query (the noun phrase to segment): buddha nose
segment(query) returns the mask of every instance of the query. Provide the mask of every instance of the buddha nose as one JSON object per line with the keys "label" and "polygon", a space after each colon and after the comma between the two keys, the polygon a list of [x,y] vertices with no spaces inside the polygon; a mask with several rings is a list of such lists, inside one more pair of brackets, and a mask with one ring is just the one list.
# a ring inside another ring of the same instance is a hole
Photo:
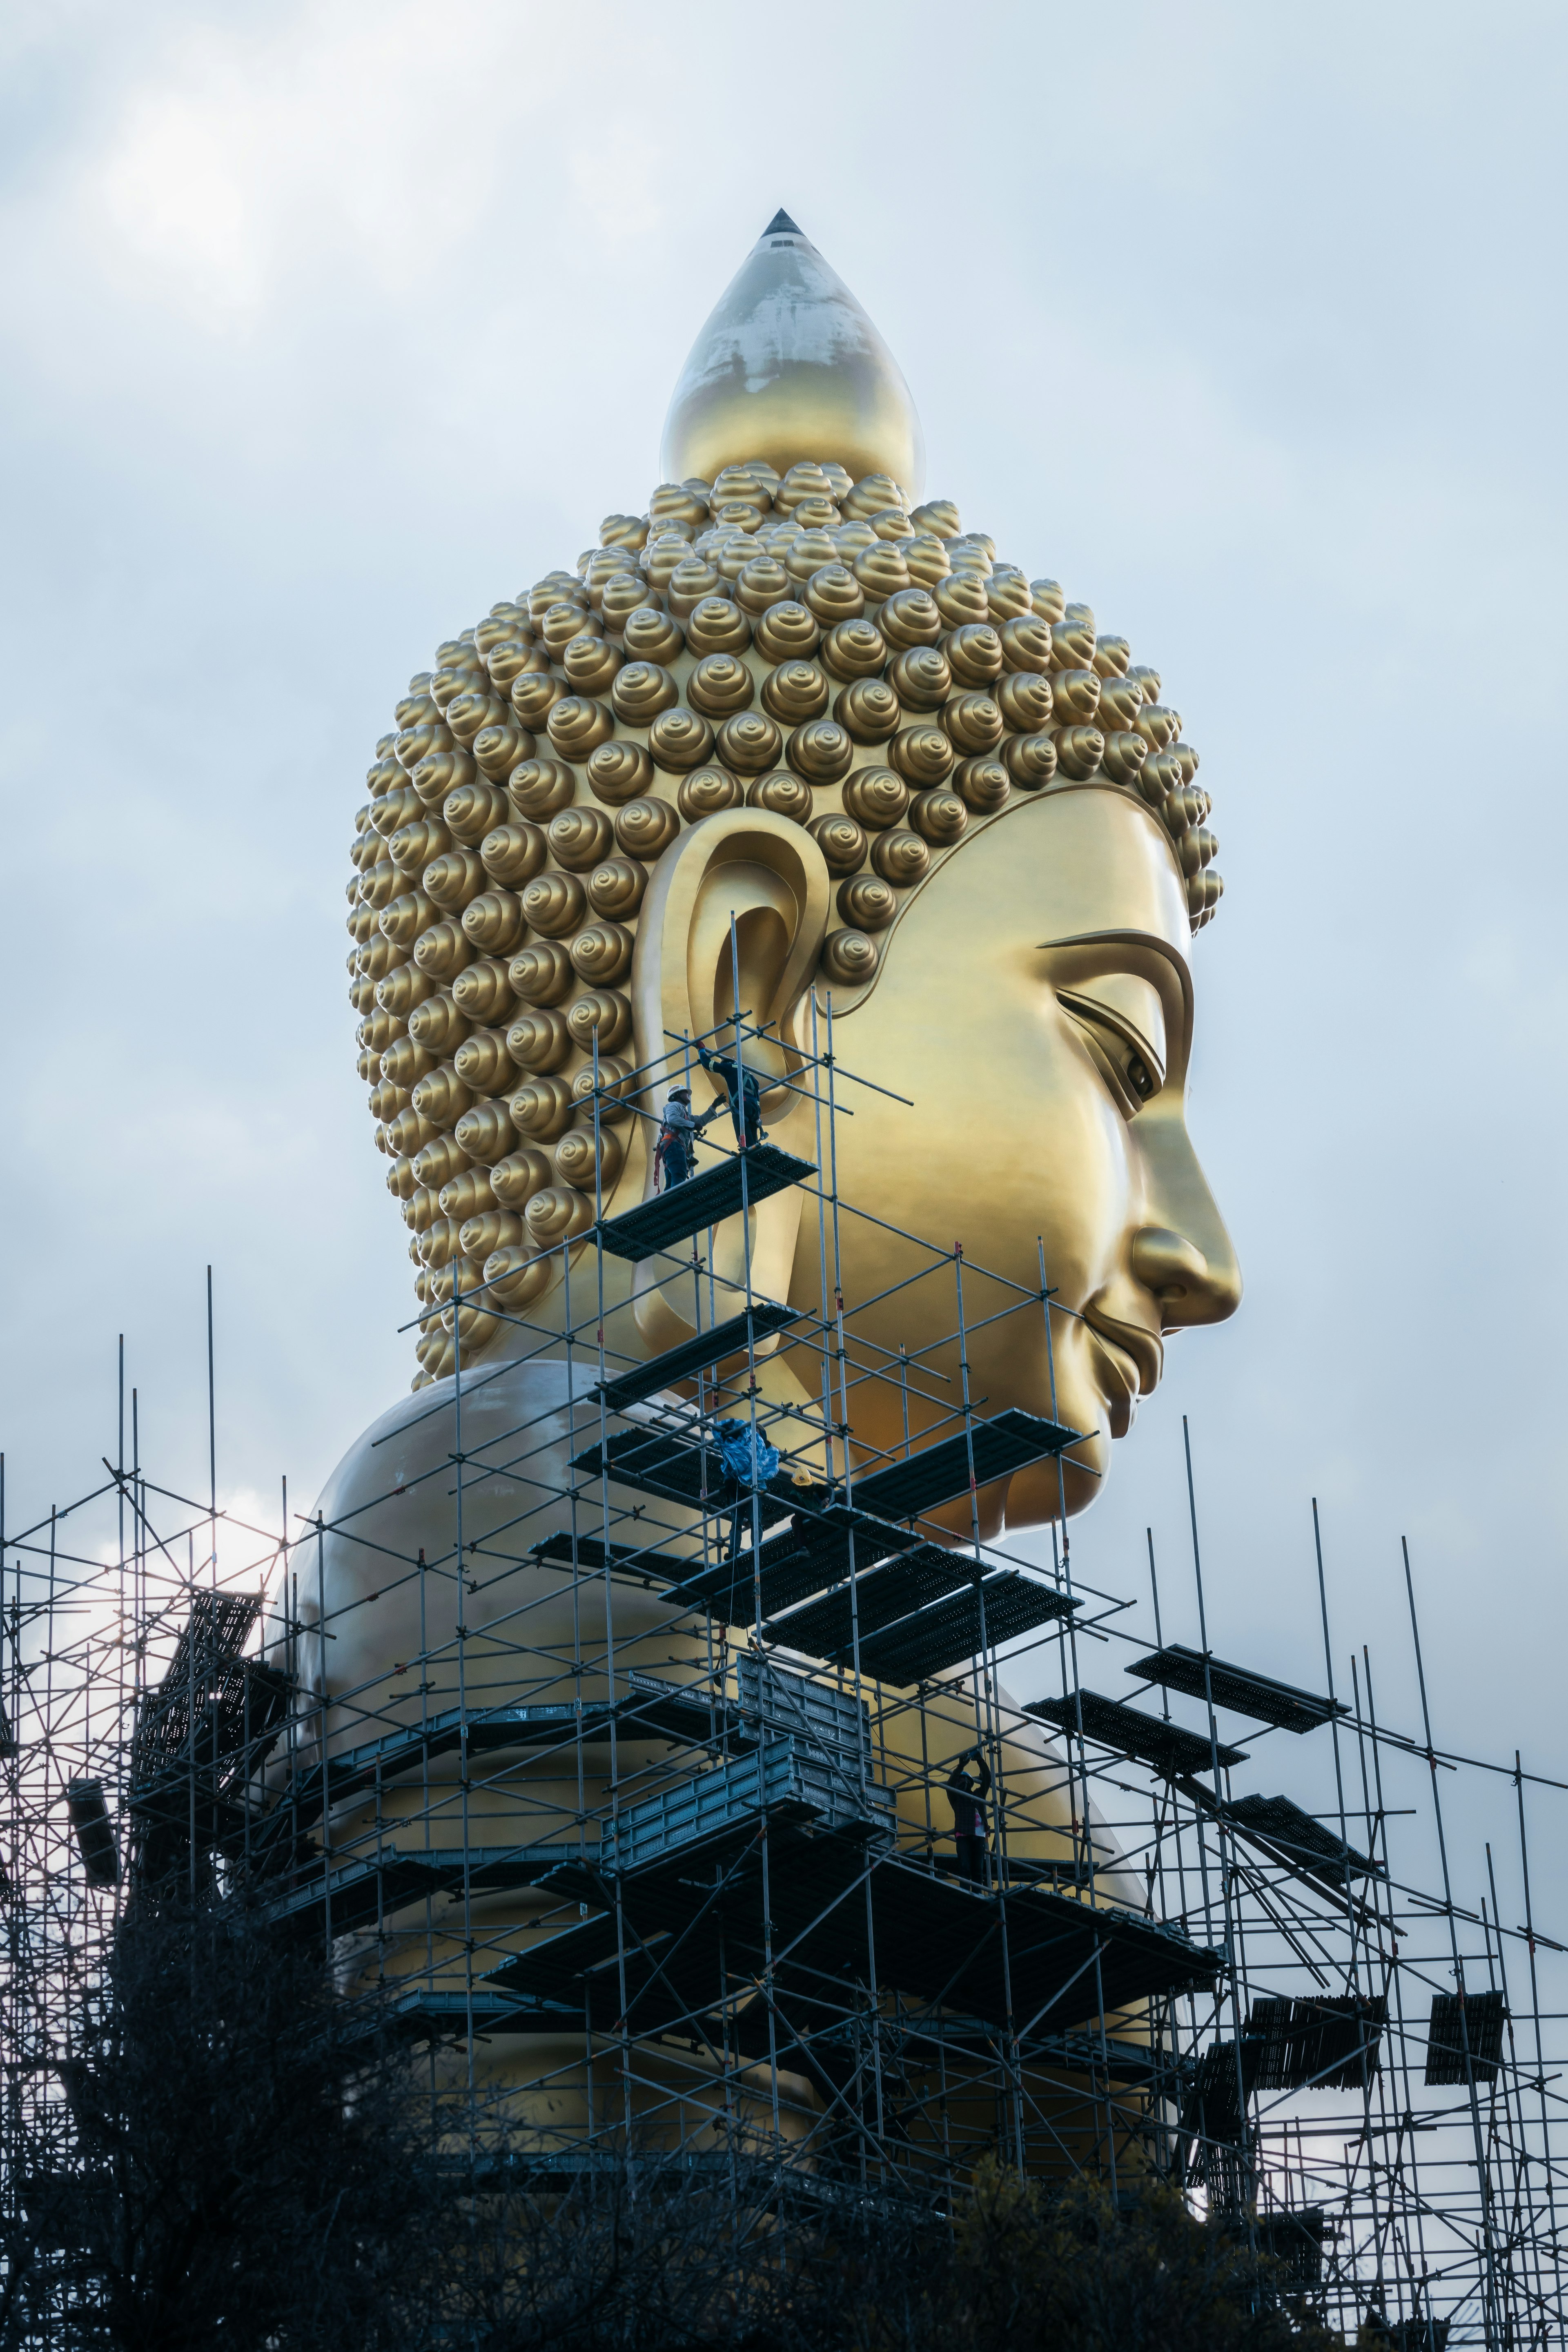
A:
{"label": "buddha nose", "polygon": [[1186,1236],[1166,1228],[1151,1225],[1139,1229],[1131,1244],[1131,1266],[1134,1278],[1159,1299],[1166,1326],[1217,1322],[1234,1313],[1240,1300],[1241,1284],[1239,1266],[1227,1245],[1217,1265]]}

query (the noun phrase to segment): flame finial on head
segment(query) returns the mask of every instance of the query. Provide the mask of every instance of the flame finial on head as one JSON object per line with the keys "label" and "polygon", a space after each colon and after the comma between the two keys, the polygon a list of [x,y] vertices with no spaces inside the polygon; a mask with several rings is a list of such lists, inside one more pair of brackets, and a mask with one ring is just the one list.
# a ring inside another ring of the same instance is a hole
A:
{"label": "flame finial on head", "polygon": [[665,425],[661,462],[666,479],[714,478],[724,466],[761,457],[783,473],[802,458],[840,462],[856,478],[875,471],[890,474],[915,502],[923,491],[924,447],[919,418],[902,373],[865,310],[782,208],[771,221],[698,336],[675,390]]}

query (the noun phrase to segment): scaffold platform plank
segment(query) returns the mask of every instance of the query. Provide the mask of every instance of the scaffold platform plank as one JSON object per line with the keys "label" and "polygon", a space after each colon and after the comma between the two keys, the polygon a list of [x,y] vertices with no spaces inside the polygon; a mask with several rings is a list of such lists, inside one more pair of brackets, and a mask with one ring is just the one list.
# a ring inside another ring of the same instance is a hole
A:
{"label": "scaffold platform plank", "polygon": [[[1131,2043],[1113,2035],[1103,2037],[1093,2030],[1082,2032],[1047,2032],[1019,2038],[1019,2057],[1031,2069],[1046,2068],[1127,2086],[1174,2089],[1190,2082],[1195,2064],[1191,2058],[1177,2059],[1143,2043]],[[947,2057],[958,2054],[994,2060],[1004,2053],[997,2032],[980,2020],[939,2016],[910,2023],[901,2038],[889,2037],[893,2051],[907,2063],[934,2070]]]}
{"label": "scaffold platform plank", "polygon": [[681,1685],[635,1671],[626,1675],[629,1695],[621,1710],[622,1736],[635,1738],[647,1733],[685,1745],[704,1746],[736,1729],[735,1710],[724,1700],[710,1694],[705,1685]]}
{"label": "scaffold platform plank", "polygon": [[192,1846],[209,1852],[244,1836],[247,1826],[247,1787],[280,1738],[290,1696],[289,1678],[273,1664],[243,1653],[261,1611],[259,1597],[197,1591],[160,1684],[140,1702],[131,1741],[130,1866],[132,1877],[153,1885],[186,1868]]}
{"label": "scaffold platform plank", "polygon": [[1263,2043],[1256,2073],[1257,2086],[1263,2091],[1296,2090],[1305,2087],[1358,2089],[1378,2073],[1380,2044],[1387,2021],[1387,1996],[1260,1997],[1253,2001],[1246,2033]]}
{"label": "scaffold platform plank", "polygon": [[[1256,2221],[1258,2250],[1269,2263],[1279,2289],[1291,2295],[1315,2295],[1323,2277],[1325,2240],[1331,2242],[1341,2235],[1340,2226],[1331,2221],[1323,2207],[1301,2205],[1258,2214]],[[1422,2352],[1446,2352],[1447,2324],[1416,2323],[1420,2332],[1413,2344],[1406,2323],[1396,2324],[1386,2339],[1393,2352],[1415,2352],[1418,2343]]]}
{"label": "scaffold platform plank", "polygon": [[799,1311],[773,1302],[763,1301],[643,1363],[632,1367],[596,1386],[590,1393],[614,1411],[619,1411],[679,1382],[685,1381],[731,1357],[743,1356],[749,1349],[803,1319]]}
{"label": "scaffold platform plank", "polygon": [[679,1583],[700,1565],[700,1554],[681,1555],[666,1552],[652,1547],[605,1545],[600,1539],[563,1530],[552,1533],[531,1547],[531,1556],[542,1564],[564,1570],[602,1574],[607,1567],[613,1575],[634,1579],[647,1584]]}
{"label": "scaffold platform plank", "polygon": [[1129,1665],[1130,1674],[1203,1701],[1206,1688],[1215,1705],[1301,1735],[1347,1713],[1344,1704],[1223,1662],[1181,1644],[1171,1644]]}
{"label": "scaffold platform plank", "polygon": [[1262,2039],[1245,2033],[1239,2038],[1214,2042],[1203,2052],[1181,2118],[1181,2131],[1190,2137],[1187,2158],[1189,2179],[1221,2187],[1225,2177],[1222,2152],[1233,2150],[1239,2142],[1247,2109],[1257,2089],[1266,2047]]}
{"label": "scaffold platform plank", "polygon": [[868,1640],[971,1581],[974,1570],[972,1559],[923,1542],[880,1566],[785,1614],[768,1621],[766,1638],[792,1650],[836,1664],[853,1660],[856,1622],[863,1650]]}
{"label": "scaffold platform plank", "polygon": [[1016,1409],[1009,1409],[988,1420],[855,1480],[854,1499],[858,1507],[892,1519],[911,1518],[969,1491],[972,1462],[975,1486],[981,1487],[1080,1441],[1080,1433]]}
{"label": "scaffold platform plank", "polygon": [[[762,1615],[770,1621],[847,1577],[852,1563],[863,1569],[894,1553],[910,1553],[922,1540],[911,1530],[887,1523],[843,1504],[806,1505],[796,1494],[791,1525],[763,1544],[754,1564],[761,1578]],[[689,1605],[704,1607],[726,1624],[748,1627],[755,1622],[757,1601],[752,1553],[748,1548],[734,1559],[720,1562],[682,1584],[679,1597]]]}
{"label": "scaffold platform plank", "polygon": [[[595,1445],[571,1460],[572,1469],[597,1481],[607,1475],[611,1483],[677,1502],[702,1515],[734,1508],[734,1487],[728,1486],[718,1451],[678,1431],[639,1426],[612,1433],[604,1448]],[[763,1527],[776,1523],[796,1507],[797,1495],[783,1473],[772,1486],[762,1489],[758,1497]]]}
{"label": "scaffold platform plank", "polygon": [[893,1554],[910,1551],[924,1540],[916,1532],[840,1501],[826,1500],[821,1488],[796,1494],[792,1526],[763,1546],[762,1567],[765,1577],[776,1556],[805,1557],[817,1580],[802,1589],[802,1597],[840,1581],[854,1570],[865,1570]]}
{"label": "scaffold platform plank", "polygon": [[[656,1549],[603,1545],[598,1539],[561,1531],[535,1545],[532,1555],[543,1564],[571,1571],[574,1562],[578,1572],[600,1573],[607,1566],[613,1575],[636,1580],[650,1589],[667,1587],[667,1596],[677,1607],[700,1610],[727,1625],[750,1626],[756,1613],[753,1553],[748,1547],[733,1559],[726,1556],[704,1563],[700,1554],[677,1555]],[[762,1547],[763,1614],[769,1618],[816,1592],[833,1573],[831,1558],[816,1558],[786,1532]],[[890,1530],[901,1545],[919,1541],[901,1529]]]}
{"label": "scaffold platform plank", "polygon": [[578,1854],[578,1847],[558,1844],[488,1848],[438,1848],[414,1853],[394,1848],[326,1870],[274,1900],[268,1906],[270,1917],[284,1928],[337,1935],[367,1926],[422,1900],[459,1893],[466,1884],[475,1892],[504,1892],[533,1885]]}
{"label": "scaffold platform plank", "polygon": [[70,1778],[66,1784],[66,1806],[77,1849],[88,1884],[100,1887],[118,1886],[121,1877],[121,1857],[108,1811],[100,1778]]}
{"label": "scaffold platform plank", "polygon": [[[579,1707],[574,1702],[500,1706],[480,1711],[446,1710],[423,1724],[412,1724],[334,1756],[328,1762],[326,1783],[333,1802],[454,1752],[466,1743],[472,1753],[487,1753],[520,1747],[552,1746],[582,1737],[605,1738],[614,1710],[607,1702]],[[304,1825],[319,1817],[322,1805],[323,1775],[319,1764],[303,1772],[283,1792],[266,1821],[268,1826],[287,1817],[291,1826]]]}
{"label": "scaffold platform plank", "polygon": [[999,1644],[1072,1612],[1079,1604],[1053,1588],[1011,1570],[994,1572],[981,1581],[860,1643],[860,1670],[883,1683],[908,1687]]}
{"label": "scaffold platform plank", "polygon": [[582,2027],[582,2007],[532,2000],[524,1996],[482,1991],[477,1985],[471,1994],[464,1990],[421,1989],[395,1997],[390,2005],[392,2015],[406,2031],[431,2038],[464,2035],[470,2030],[477,2035],[547,2033],[557,2034]]}
{"label": "scaffold platform plank", "polygon": [[1229,1801],[1221,1807],[1225,1818],[1267,1850],[1273,1851],[1289,1867],[1334,1886],[1343,1886],[1350,1878],[1384,1874],[1382,1864],[1368,1859],[1284,1796],[1250,1795]]}
{"label": "scaffold platform plank", "polygon": [[1502,2061],[1503,2032],[1510,2014],[1501,1991],[1490,1991],[1438,1993],[1434,1998],[1429,2020],[1425,2084],[1428,2087],[1464,2086],[1472,2079],[1479,2084],[1494,2083]]}
{"label": "scaffold platform plank", "polygon": [[659,1254],[737,1213],[744,1204],[753,1206],[781,1191],[816,1173],[815,1165],[762,1141],[680,1184],[600,1223],[596,1233],[602,1249],[633,1263]]}
{"label": "scaffold platform plank", "polygon": [[[869,1971],[874,1935],[876,1976],[889,1988],[1028,2032],[1058,2032],[1157,1995],[1214,1982],[1223,1957],[1151,1920],[1035,1888],[1000,1895],[952,1885],[848,1832],[771,1828],[765,1891],[757,1822],[625,1874],[618,1883],[628,1935],[620,1942],[614,1915],[600,1916],[547,1939],[484,1979],[488,1987],[588,2006],[597,2026],[620,2021],[620,1971],[604,1965],[624,1950],[626,2028],[637,2032],[691,2030],[712,2011],[720,1953],[730,1979],[762,1975],[771,1955],[778,2001],[804,2021],[841,2010],[844,1976]],[[606,1889],[595,1874],[565,1864],[549,1882],[561,1895],[604,1904]]]}
{"label": "scaffold platform plank", "polygon": [[523,2147],[477,2148],[468,2153],[449,2152],[435,2158],[435,2170],[490,2194],[502,2189],[535,2193],[562,2190],[588,2179],[624,2181],[629,2175],[655,2188],[695,2182],[731,2186],[735,2172],[735,2158],[729,2147],[627,2152],[624,2147],[596,2148],[577,2144],[531,2149]]}
{"label": "scaffold platform plank", "polygon": [[[733,1559],[722,1558],[670,1590],[668,1599],[681,1606],[702,1610],[725,1625],[750,1626],[756,1614],[755,1556],[748,1548]],[[779,1553],[763,1576],[762,1604],[764,1616],[772,1610],[784,1608],[802,1596],[802,1578],[806,1577],[805,1591],[816,1590],[816,1575],[803,1549]]]}
{"label": "scaffold platform plank", "polygon": [[[1083,1734],[1092,1741],[1146,1764],[1169,1778],[1212,1770],[1213,1756],[1208,1738],[1153,1717],[1086,1688],[1064,1699],[1047,1699],[1026,1704],[1023,1711],[1071,1735],[1078,1731],[1080,1711]],[[1246,1752],[1218,1742],[1215,1751],[1221,1766],[1228,1768],[1246,1760]]]}
{"label": "scaffold platform plank", "polygon": [[[703,1697],[689,1697],[681,1686],[631,1674],[626,1699],[522,1705],[467,1713],[453,1709],[355,1748],[330,1759],[327,1783],[334,1802],[458,1751],[466,1744],[471,1755],[606,1740],[615,1721],[678,1744],[700,1744],[713,1735],[708,1727],[716,1716]],[[316,1822],[322,1811],[322,1774],[317,1765],[287,1788],[258,1826],[258,1847],[261,1851]],[[715,1713],[721,1728],[729,1712],[721,1704]]]}

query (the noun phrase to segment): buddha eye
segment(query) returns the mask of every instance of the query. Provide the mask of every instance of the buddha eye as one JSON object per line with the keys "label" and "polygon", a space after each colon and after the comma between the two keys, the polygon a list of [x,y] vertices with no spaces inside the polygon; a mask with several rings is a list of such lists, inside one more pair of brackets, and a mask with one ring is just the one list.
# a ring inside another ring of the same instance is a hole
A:
{"label": "buddha eye", "polygon": [[1117,1024],[1106,1018],[1102,1009],[1079,993],[1058,991],[1058,1000],[1081,1036],[1103,1083],[1124,1118],[1131,1122],[1148,1101],[1160,1091],[1163,1080]]}

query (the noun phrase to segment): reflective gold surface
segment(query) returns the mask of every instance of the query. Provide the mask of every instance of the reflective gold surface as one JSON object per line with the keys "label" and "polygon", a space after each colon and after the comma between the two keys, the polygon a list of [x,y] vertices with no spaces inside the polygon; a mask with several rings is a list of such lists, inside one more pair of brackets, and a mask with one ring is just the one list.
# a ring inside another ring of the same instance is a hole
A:
{"label": "reflective gold surface", "polygon": [[[915,501],[924,487],[924,446],[918,416],[900,369],[858,302],[787,215],[780,213],[763,234],[700,331],[678,383],[665,425],[661,460],[668,481],[713,481],[722,468],[761,457],[782,477],[803,461],[837,461],[853,479],[885,472]],[[831,499],[834,487],[818,464],[816,475],[802,490]]]}

